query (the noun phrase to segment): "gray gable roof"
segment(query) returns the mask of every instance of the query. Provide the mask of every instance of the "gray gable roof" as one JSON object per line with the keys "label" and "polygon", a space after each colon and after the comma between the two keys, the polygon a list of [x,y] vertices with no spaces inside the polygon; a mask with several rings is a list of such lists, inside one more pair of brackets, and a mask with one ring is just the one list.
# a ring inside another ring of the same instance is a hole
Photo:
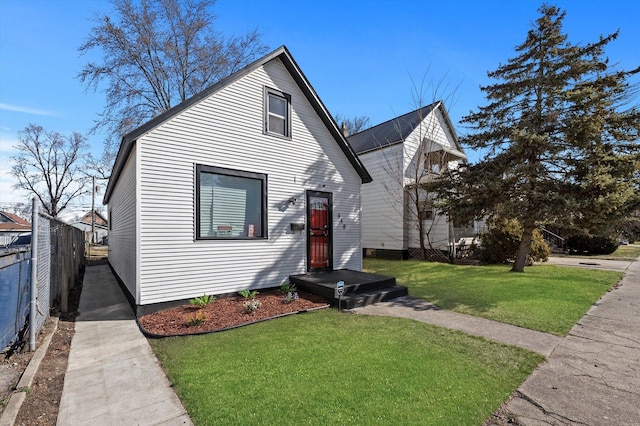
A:
{"label": "gray gable roof", "polygon": [[414,129],[435,109],[439,108],[454,139],[457,149],[461,151],[456,133],[444,106],[441,100],[433,103],[387,121],[355,134],[347,138],[354,151],[359,155],[374,150],[404,142]]}
{"label": "gray gable roof", "polygon": [[113,190],[134,145],[137,139],[176,115],[185,110],[257,69],[272,60],[279,58],[296,82],[347,158],[359,175],[363,183],[367,183],[373,180],[351,147],[311,85],[285,46],[281,46],[277,49],[248,65],[242,69],[221,80],[217,83],[149,121],[123,137],[105,193],[103,204],[108,203]]}

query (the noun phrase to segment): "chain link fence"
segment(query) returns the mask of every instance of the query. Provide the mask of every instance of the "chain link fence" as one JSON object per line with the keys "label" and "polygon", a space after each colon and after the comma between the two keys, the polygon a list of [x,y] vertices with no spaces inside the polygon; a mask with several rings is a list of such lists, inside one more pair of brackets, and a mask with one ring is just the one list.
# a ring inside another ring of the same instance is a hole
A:
{"label": "chain link fence", "polygon": [[[33,317],[33,336],[38,334],[52,310],[66,312],[68,308],[68,294],[80,280],[84,262],[84,235],[82,231],[42,213],[37,213],[32,224],[32,248],[3,254],[0,264],[0,334],[0,350],[17,343],[25,335],[24,331],[29,327],[32,276],[36,279],[36,287],[35,313]],[[35,271],[31,270],[35,258]]]}

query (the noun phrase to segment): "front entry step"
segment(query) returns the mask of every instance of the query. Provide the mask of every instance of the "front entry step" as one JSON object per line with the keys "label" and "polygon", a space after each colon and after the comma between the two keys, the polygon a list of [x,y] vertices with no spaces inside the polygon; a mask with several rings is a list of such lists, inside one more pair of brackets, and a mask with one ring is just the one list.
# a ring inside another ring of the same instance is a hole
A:
{"label": "front entry step", "polygon": [[[333,306],[339,306],[343,309],[350,309],[407,295],[408,291],[406,287],[396,285],[396,278],[388,276],[344,269],[342,270],[326,271],[295,275],[289,277],[291,283],[296,285],[298,289],[320,296],[330,301]],[[344,282],[344,290],[341,300],[335,297],[335,288],[339,281]]]}
{"label": "front entry step", "polygon": [[337,304],[342,309],[352,309],[380,302],[391,300],[399,297],[406,296],[408,292],[406,287],[396,285],[392,287],[365,292],[360,292],[341,297],[341,300],[336,299],[332,300],[332,304]]}

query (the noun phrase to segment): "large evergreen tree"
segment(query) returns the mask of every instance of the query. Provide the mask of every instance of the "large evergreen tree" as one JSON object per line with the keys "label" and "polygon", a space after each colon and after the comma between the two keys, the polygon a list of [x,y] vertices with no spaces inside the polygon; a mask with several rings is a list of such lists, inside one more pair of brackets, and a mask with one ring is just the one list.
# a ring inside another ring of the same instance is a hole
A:
{"label": "large evergreen tree", "polygon": [[512,271],[523,272],[529,252],[533,231],[542,224],[576,225],[586,229],[596,229],[631,208],[638,189],[640,115],[637,106],[629,104],[636,92],[628,77],[640,69],[629,72],[612,69],[604,55],[606,45],[617,38],[617,32],[586,45],[572,45],[561,31],[565,12],[553,6],[544,5],[538,10],[541,14],[528,33],[525,42],[515,48],[518,55],[488,74],[496,83],[481,88],[489,102],[462,119],[472,131],[461,141],[473,149],[481,149],[488,153],[479,163],[448,173],[440,184],[442,208],[450,214],[463,219],[478,218],[495,215],[518,220],[523,227],[523,235]]}

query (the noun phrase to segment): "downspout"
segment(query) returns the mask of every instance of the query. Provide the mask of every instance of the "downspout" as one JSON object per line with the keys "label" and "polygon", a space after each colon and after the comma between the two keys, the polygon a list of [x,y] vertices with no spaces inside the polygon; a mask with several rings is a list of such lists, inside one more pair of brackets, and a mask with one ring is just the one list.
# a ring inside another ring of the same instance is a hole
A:
{"label": "downspout", "polygon": [[32,353],[36,348],[36,327],[37,305],[37,258],[38,236],[38,208],[35,197],[32,200],[32,209],[31,254],[31,287],[30,307],[29,320],[29,348]]}

